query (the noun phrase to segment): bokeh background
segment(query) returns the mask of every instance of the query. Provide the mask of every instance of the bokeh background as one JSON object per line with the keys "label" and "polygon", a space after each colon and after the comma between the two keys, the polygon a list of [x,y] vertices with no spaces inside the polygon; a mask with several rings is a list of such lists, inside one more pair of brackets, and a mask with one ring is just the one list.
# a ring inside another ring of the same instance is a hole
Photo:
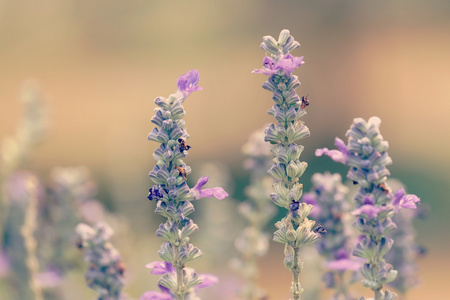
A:
{"label": "bokeh background", "polygon": [[[346,169],[326,158],[314,158],[314,150],[319,147],[332,147],[335,136],[343,137],[353,118],[379,116],[382,120],[382,133],[390,145],[390,155],[394,162],[390,169],[393,177],[402,180],[409,192],[417,194],[431,209],[427,219],[417,222],[418,240],[429,249],[420,263],[422,282],[406,299],[443,299],[447,293],[446,281],[450,260],[447,250],[450,245],[448,236],[450,205],[448,197],[450,158],[449,152],[450,120],[450,2],[445,0],[354,1],[346,0],[290,1],[248,0],[208,1],[98,0],[94,1],[58,0],[0,0],[0,137],[13,134],[22,111],[18,95],[23,81],[30,77],[36,78],[47,96],[51,124],[46,140],[34,152],[27,168],[41,175],[44,180],[53,166],[86,165],[91,169],[100,188],[98,197],[111,211],[122,215],[129,224],[127,228],[133,237],[126,246],[119,244],[129,265],[130,279],[126,291],[135,297],[155,286],[156,276],[151,275],[142,265],[157,259],[158,241],[153,238],[159,221],[153,213],[154,204],[145,199],[150,183],[147,173],[154,165],[152,154],[156,144],[145,139],[152,128],[153,99],[158,96],[167,96],[175,91],[178,76],[193,68],[200,70],[200,84],[205,90],[194,94],[185,102],[186,122],[192,148],[186,162],[194,168],[204,162],[222,163],[224,172],[230,172],[235,191],[229,207],[231,214],[223,216],[225,224],[234,224],[237,218],[236,204],[244,199],[243,191],[249,175],[241,168],[244,157],[240,150],[250,133],[273,120],[265,113],[271,105],[270,93],[260,88],[266,77],[249,73],[261,65],[264,53],[259,47],[263,35],[277,35],[285,27],[303,45],[293,53],[305,57],[306,62],[296,72],[302,84],[298,91],[300,95],[309,94],[311,104],[304,119],[311,131],[311,137],[305,140],[304,159],[310,164],[302,179],[307,191],[312,173],[328,170],[339,172],[345,176]],[[283,255],[280,245],[271,245],[270,255],[262,262],[261,282],[268,289],[270,299],[287,299],[291,276],[282,264]],[[203,271],[226,273],[228,283],[238,283],[239,279],[226,270],[226,264],[211,266],[206,253],[204,261],[192,264]],[[85,290],[78,288],[76,298],[90,299],[93,294],[86,286]],[[73,274],[67,287],[83,282],[82,274]],[[67,300],[74,295],[67,290]]]}

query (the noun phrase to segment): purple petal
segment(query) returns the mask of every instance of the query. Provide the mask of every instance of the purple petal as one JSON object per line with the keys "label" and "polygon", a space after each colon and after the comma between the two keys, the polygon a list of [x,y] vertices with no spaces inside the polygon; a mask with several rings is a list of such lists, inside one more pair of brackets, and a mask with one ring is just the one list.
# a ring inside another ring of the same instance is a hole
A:
{"label": "purple petal", "polygon": [[405,194],[405,190],[402,188],[395,193],[394,198],[392,202],[392,204],[394,207],[396,212],[397,212],[402,208],[410,208],[414,209],[417,208],[416,204],[420,202],[420,198],[419,198],[415,195],[410,194],[406,195]]}
{"label": "purple petal", "polygon": [[344,271],[346,270],[357,271],[361,265],[359,262],[353,260],[347,259],[338,259],[340,260],[336,260],[328,262],[326,266],[330,269]]}
{"label": "purple petal", "polygon": [[151,272],[151,274],[158,275],[162,275],[167,273],[171,273],[175,272],[175,270],[170,262],[162,261],[154,261],[144,266],[149,269],[153,269]]}
{"label": "purple petal", "polygon": [[327,148],[323,148],[321,149],[316,149],[315,154],[316,156],[320,156],[324,155],[329,156],[333,161],[341,163],[346,164],[347,158],[347,156],[338,150],[330,150]]}
{"label": "purple petal", "polygon": [[181,75],[178,80],[177,85],[179,91],[182,92],[185,98],[188,97],[191,92],[197,91],[201,91],[202,89],[201,87],[197,86],[197,85],[199,81],[199,74],[198,70],[194,69],[189,71],[185,74]]}
{"label": "purple petal", "polygon": [[221,200],[229,196],[229,195],[223,188],[219,187],[204,189],[201,188],[208,182],[209,178],[208,176],[204,176],[199,179],[197,183],[191,190],[193,193],[196,200],[198,200],[205,197],[210,198],[214,196],[215,197],[220,200]]}
{"label": "purple petal", "polygon": [[303,196],[301,200],[303,200],[301,201],[307,204],[313,205],[313,208],[311,212],[310,211],[310,215],[313,219],[317,219],[320,215],[321,210],[320,207],[317,202],[316,197],[312,194],[308,193],[304,195]]}
{"label": "purple petal", "polygon": [[218,282],[218,278],[216,276],[209,274],[199,274],[199,277],[202,281],[203,282],[199,285],[198,285],[195,287],[196,289],[211,286],[217,283]]}
{"label": "purple petal", "polygon": [[378,206],[378,207],[368,204],[367,204],[355,209],[352,213],[352,215],[356,216],[360,215],[364,215],[368,217],[371,221],[372,220],[378,215],[378,213],[386,209],[387,207],[382,206]]}
{"label": "purple petal", "polygon": [[62,275],[59,271],[54,268],[49,267],[45,272],[44,272],[37,274],[36,279],[40,286],[45,287],[56,287],[58,286],[62,283],[63,279]]}
{"label": "purple petal", "polygon": [[159,292],[153,291],[147,291],[138,299],[141,300],[172,300],[172,296],[170,294],[166,293]]}
{"label": "purple petal", "polygon": [[292,72],[293,71],[299,67],[300,65],[304,63],[303,61],[303,57],[293,57],[292,55],[288,54],[282,59],[277,62],[277,67],[284,70],[286,76],[290,76]]}
{"label": "purple petal", "polygon": [[261,68],[263,69],[255,69],[251,72],[253,73],[262,74],[269,76],[271,76],[277,72],[277,70],[270,69],[266,68]]}
{"label": "purple petal", "polygon": [[276,73],[279,68],[275,66],[275,61],[273,58],[269,57],[266,56],[263,61],[263,68],[259,69],[255,69],[251,72],[253,73],[266,74],[264,75],[270,76]]}
{"label": "purple petal", "polygon": [[343,259],[347,259],[349,258],[349,254],[348,252],[345,248],[341,248],[335,252],[335,257],[339,260]]}
{"label": "purple petal", "polygon": [[345,155],[347,155],[347,147],[345,143],[342,139],[336,137],[335,140],[335,144],[341,152]]}
{"label": "purple petal", "polygon": [[0,278],[7,276],[8,272],[9,274],[10,266],[10,261],[6,253],[1,250],[0,251]]}

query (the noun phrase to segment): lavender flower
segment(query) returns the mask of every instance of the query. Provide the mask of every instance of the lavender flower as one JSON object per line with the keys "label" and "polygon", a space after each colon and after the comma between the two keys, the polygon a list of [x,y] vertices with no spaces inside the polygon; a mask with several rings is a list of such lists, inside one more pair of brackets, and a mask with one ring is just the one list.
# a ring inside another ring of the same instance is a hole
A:
{"label": "lavender flower", "polygon": [[271,194],[271,199],[275,204],[288,210],[287,216],[275,224],[278,230],[274,234],[274,241],[285,244],[285,266],[294,274],[291,289],[291,294],[295,300],[299,299],[303,290],[299,281],[299,276],[302,266],[299,257],[299,250],[301,246],[313,243],[321,236],[320,228],[313,229],[315,222],[307,218],[313,207],[300,201],[303,185],[297,182],[307,167],[307,163],[299,160],[303,147],[296,144],[296,141],[309,136],[309,130],[299,118],[307,112],[303,109],[309,104],[305,98],[300,99],[294,89],[300,85],[296,75],[291,75],[292,71],[303,63],[303,57],[294,57],[289,53],[301,45],[290,35],[289,30],[282,30],[277,41],[271,36],[263,37],[262,49],[269,53],[271,57],[266,57],[263,62],[263,68],[252,72],[268,75],[269,79],[263,84],[263,88],[273,93],[272,98],[275,103],[268,113],[278,121],[277,125],[271,123],[265,131],[265,141],[274,145],[271,151],[276,156],[274,165],[267,172],[279,181],[274,184],[275,193]]}
{"label": "lavender flower", "polygon": [[[176,296],[171,291],[172,289],[167,287],[168,284],[175,288],[177,284],[177,277],[176,270],[170,262],[162,261],[156,261],[146,265],[146,268],[152,269],[151,274],[158,275],[164,275],[161,281],[158,285],[161,291],[162,292],[152,291],[145,292],[141,297],[140,300],[147,300],[151,299],[158,300],[172,299]],[[197,274],[193,268],[184,268],[183,272],[196,278],[196,284],[186,282],[186,289],[185,300],[200,300],[197,296],[197,290],[206,287],[216,284],[218,281],[218,277],[208,274]]]}
{"label": "lavender flower", "polygon": [[[343,185],[339,174],[331,174],[327,172],[324,174],[317,173],[313,175],[312,180],[313,186],[310,192],[303,196],[303,201],[314,206],[311,215],[315,221],[319,223],[326,229],[327,233],[316,245],[318,252],[327,260],[326,267],[331,270],[325,275],[327,287],[335,289],[335,294],[333,299],[343,299],[347,300],[354,299],[348,292],[348,287],[355,281],[356,272],[362,264],[351,256],[351,250],[353,246],[353,238],[349,232],[349,225],[345,217],[351,208],[351,206],[347,199],[348,188]],[[346,270],[349,276],[345,276]]]}
{"label": "lavender flower", "polygon": [[[25,208],[23,204],[29,202],[29,195],[25,188],[22,181],[12,189],[7,188],[11,183],[11,178],[19,178],[28,180],[23,172],[17,172],[17,170],[24,167],[30,158],[30,154],[35,147],[44,139],[48,125],[48,117],[47,108],[43,94],[37,83],[33,80],[29,80],[24,83],[20,100],[23,104],[24,108],[22,119],[19,124],[16,132],[13,136],[9,136],[2,140],[0,151],[0,234],[3,238],[0,244],[0,251],[4,256],[10,268],[5,267],[0,273],[4,272],[3,274],[9,282],[13,296],[18,299],[25,299],[30,297],[28,289],[24,288],[24,278],[27,278],[29,270],[25,264],[23,259],[26,255],[25,245],[21,239],[20,227],[24,220]],[[23,203],[15,202],[12,198],[17,191],[23,194],[18,198]],[[9,270],[14,270],[14,272],[6,272]]]}
{"label": "lavender flower", "polygon": [[398,227],[392,220],[395,212],[402,208],[414,208],[419,199],[412,195],[405,195],[404,191],[398,191],[394,196],[386,183],[387,178],[390,174],[386,166],[393,163],[387,152],[388,144],[381,135],[379,129],[381,121],[378,117],[371,117],[368,122],[360,118],[356,118],[346,134],[348,141],[346,146],[342,140],[336,138],[336,143],[341,151],[322,149],[317,150],[316,155],[328,155],[334,160],[345,164],[350,167],[347,177],[360,187],[355,197],[357,207],[352,214],[357,218],[353,225],[363,236],[353,251],[353,255],[367,260],[360,270],[365,278],[362,282],[364,286],[371,288],[374,292],[374,300],[391,300],[396,298],[396,294],[386,290],[382,293],[383,285],[392,282],[397,276],[397,272],[391,264],[387,263],[383,257],[387,254],[392,247],[394,241],[388,235]]}
{"label": "lavender flower", "polygon": [[[414,227],[413,220],[419,217],[423,212],[423,206],[416,209],[403,209],[397,212],[393,218],[393,222],[397,225],[397,230],[396,230],[389,234],[389,237],[395,240],[395,242],[391,250],[386,255],[386,260],[390,263],[399,271],[396,279],[387,284],[397,289],[400,293],[405,294],[410,289],[419,283],[419,269],[417,263],[418,259],[423,255],[423,248],[416,243],[416,233]],[[396,189],[399,188],[395,195],[399,196],[405,192],[401,183],[395,180],[389,180],[388,182],[390,186]]]}
{"label": "lavender flower", "polygon": [[98,293],[98,300],[117,300],[121,299],[121,292],[123,285],[123,276],[125,269],[119,253],[109,240],[110,240],[113,234],[113,230],[106,223],[98,222],[94,228],[82,223],[77,224],[76,231],[80,239],[79,247],[85,249],[84,258],[90,265],[85,275],[86,281],[89,287]]}
{"label": "lavender flower", "polygon": [[270,145],[264,142],[264,135],[262,130],[256,130],[249,138],[242,150],[246,154],[247,158],[244,163],[244,167],[251,171],[250,178],[250,183],[245,192],[248,199],[239,205],[239,211],[248,224],[236,239],[235,244],[236,249],[240,252],[241,257],[233,259],[230,264],[245,280],[244,285],[237,293],[244,299],[264,299],[266,293],[262,288],[257,285],[256,280],[259,272],[258,267],[257,260],[268,252],[269,244],[269,234],[263,230],[275,214],[275,210],[268,195],[274,180],[267,175],[267,169],[272,165],[272,155],[270,151]]}
{"label": "lavender flower", "polygon": [[167,221],[159,226],[156,235],[166,241],[158,253],[161,258],[167,262],[172,264],[176,271],[173,283],[164,276],[159,281],[160,285],[170,290],[173,295],[179,300],[184,299],[189,292],[190,288],[201,284],[202,280],[195,271],[189,272],[185,271],[185,264],[200,257],[203,253],[189,242],[189,236],[199,228],[188,216],[195,210],[191,201],[206,197],[214,197],[222,199],[229,195],[221,187],[202,190],[208,179],[207,177],[202,177],[194,188],[190,189],[186,182],[188,176],[192,170],[181,160],[188,154],[187,152],[191,147],[185,143],[189,136],[184,128],[186,123],[182,120],[185,114],[182,104],[192,91],[202,90],[198,86],[199,74],[197,70],[193,70],[181,76],[178,81],[178,91],[167,98],[159,97],[154,100],[157,106],[152,122],[157,125],[148,136],[149,140],[162,143],[154,152],[153,156],[157,162],[155,168],[148,174],[155,184],[149,191],[148,199],[157,201],[155,213],[166,217]]}

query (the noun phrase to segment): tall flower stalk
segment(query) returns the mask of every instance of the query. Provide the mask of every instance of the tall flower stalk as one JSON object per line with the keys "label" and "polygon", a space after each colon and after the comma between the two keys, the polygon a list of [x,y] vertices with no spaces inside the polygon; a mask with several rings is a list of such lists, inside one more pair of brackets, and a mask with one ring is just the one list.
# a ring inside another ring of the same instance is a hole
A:
{"label": "tall flower stalk", "polygon": [[307,218],[313,206],[300,201],[303,185],[298,182],[308,164],[299,160],[303,147],[295,142],[309,136],[309,130],[300,119],[306,113],[305,108],[308,104],[306,97],[299,98],[294,89],[300,84],[296,76],[291,73],[303,63],[303,57],[294,57],[289,53],[301,45],[290,35],[289,30],[282,30],[277,41],[271,36],[264,36],[261,48],[270,54],[263,59],[263,68],[252,72],[268,75],[269,79],[263,84],[263,88],[273,93],[272,98],[275,103],[268,113],[276,119],[278,123],[269,125],[265,132],[265,141],[273,145],[271,151],[275,157],[274,164],[267,172],[278,181],[274,184],[275,193],[270,195],[273,203],[288,210],[287,216],[275,224],[278,229],[274,234],[274,241],[285,244],[285,255],[284,264],[293,273],[293,279],[290,291],[294,300],[298,300],[303,290],[300,284],[299,276],[302,270],[302,263],[299,256],[301,246],[313,243],[325,232],[320,226],[313,230],[315,222]]}
{"label": "tall flower stalk", "polygon": [[36,177],[31,177],[27,180],[25,188],[29,196],[28,206],[26,211],[24,223],[21,229],[21,233],[24,240],[24,245],[28,256],[25,259],[29,272],[29,282],[30,288],[33,293],[36,300],[43,300],[43,291],[37,279],[37,277],[39,270],[39,264],[36,253],[37,243],[34,234],[37,228],[38,200],[38,196],[37,189],[38,181]]}
{"label": "tall flower stalk", "polygon": [[354,236],[350,233],[351,225],[347,218],[352,207],[347,196],[348,192],[348,188],[342,184],[342,177],[338,174],[331,174],[327,172],[323,174],[317,173],[312,176],[312,181],[313,185],[309,193],[303,195],[303,201],[314,206],[311,217],[325,228],[327,233],[316,245],[319,254],[325,258],[327,272],[324,274],[323,279],[327,287],[336,290],[332,300],[350,300],[355,299],[349,292],[348,287],[357,280],[357,272],[361,264],[351,254],[354,242]]}
{"label": "tall flower stalk", "polygon": [[190,299],[186,296],[191,294],[195,287],[201,284],[202,280],[194,270],[190,269],[189,273],[185,268],[185,264],[200,257],[202,253],[200,249],[189,243],[191,234],[198,230],[198,226],[188,217],[194,210],[191,201],[206,197],[214,196],[219,199],[223,199],[229,195],[222,188],[202,189],[209,179],[205,176],[200,178],[196,186],[190,189],[187,183],[187,177],[191,172],[190,167],[185,164],[183,160],[191,147],[186,142],[189,136],[185,129],[185,123],[182,119],[185,114],[182,104],[191,92],[203,89],[197,85],[199,80],[199,71],[192,70],[178,78],[178,91],[167,98],[159,97],[155,99],[155,104],[159,107],[155,108],[155,115],[151,120],[156,126],[148,136],[149,140],[157,142],[161,144],[154,152],[153,156],[157,162],[149,176],[155,184],[149,191],[148,199],[158,201],[155,213],[167,218],[166,222],[161,224],[155,234],[165,241],[158,253],[161,258],[170,265],[174,272],[166,272],[158,282],[159,285],[165,287],[177,300]]}
{"label": "tall flower stalk", "polygon": [[236,249],[240,252],[240,257],[232,259],[230,263],[232,268],[236,270],[244,279],[244,284],[238,292],[241,299],[251,300],[264,299],[266,296],[266,291],[257,285],[256,280],[259,274],[258,263],[258,259],[267,253],[269,246],[269,234],[263,231],[275,214],[275,208],[270,202],[268,195],[274,180],[267,175],[267,169],[272,165],[272,155],[270,151],[270,145],[264,142],[264,135],[262,130],[257,130],[252,134],[247,142],[242,149],[247,158],[244,163],[244,167],[250,171],[250,183],[245,192],[249,199],[239,204],[239,211],[247,222],[247,226],[243,230],[236,239],[235,244]]}
{"label": "tall flower stalk", "polygon": [[365,279],[362,280],[363,285],[372,289],[375,300],[391,300],[396,299],[397,295],[387,290],[383,290],[384,285],[394,280],[397,276],[397,270],[394,270],[392,265],[386,262],[384,257],[392,248],[394,241],[389,236],[397,227],[392,218],[401,208],[415,208],[420,199],[413,195],[406,195],[404,189],[399,189],[394,195],[386,184],[386,180],[390,173],[386,166],[393,163],[387,152],[388,142],[384,141],[379,129],[381,121],[378,117],[371,117],[367,122],[361,118],[356,118],[347,133],[348,144],[336,137],[336,144],[339,150],[320,149],[316,150],[316,155],[320,156],[324,154],[330,156],[333,160],[344,164],[350,167],[347,177],[360,187],[354,199],[358,207],[351,213],[357,218],[353,224],[363,237],[353,250],[353,255],[365,259],[366,263],[359,269]]}
{"label": "tall flower stalk", "polygon": [[89,287],[97,292],[97,300],[114,300],[125,299],[121,292],[123,285],[123,277],[125,269],[125,265],[122,261],[118,250],[114,247],[110,241],[113,235],[113,230],[105,222],[97,222],[94,228],[86,224],[81,223],[76,226],[76,231],[79,238],[78,247],[85,250],[84,257],[85,261],[89,263],[89,268],[85,274],[86,281]]}

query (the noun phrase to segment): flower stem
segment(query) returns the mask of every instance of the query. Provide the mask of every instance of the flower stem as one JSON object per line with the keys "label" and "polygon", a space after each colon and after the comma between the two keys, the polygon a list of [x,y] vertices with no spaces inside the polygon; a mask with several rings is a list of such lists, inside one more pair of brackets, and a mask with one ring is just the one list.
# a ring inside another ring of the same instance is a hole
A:
{"label": "flower stem", "polygon": [[293,296],[293,300],[299,300],[300,298],[300,294],[302,290],[299,278],[299,274],[300,274],[302,270],[301,261],[299,257],[300,249],[299,247],[294,247],[294,265],[291,271],[292,271],[293,275],[293,280],[291,288],[291,295]]}
{"label": "flower stem", "polygon": [[184,300],[185,293],[184,278],[183,273],[184,265],[181,264],[179,258],[180,247],[181,245],[179,241],[177,239],[176,243],[179,245],[175,245],[174,250],[174,266],[176,270],[177,276],[177,285],[176,294],[177,300]]}
{"label": "flower stem", "polygon": [[25,217],[25,221],[21,229],[21,231],[24,241],[25,246],[28,256],[26,262],[30,275],[29,283],[36,300],[43,300],[42,290],[39,284],[36,279],[36,276],[39,270],[39,263],[37,259],[36,254],[37,243],[35,238],[33,235],[37,225],[36,223],[37,215],[38,202],[37,193],[37,182],[35,178],[30,178],[26,184],[26,188],[29,194],[29,199],[28,206]]}

